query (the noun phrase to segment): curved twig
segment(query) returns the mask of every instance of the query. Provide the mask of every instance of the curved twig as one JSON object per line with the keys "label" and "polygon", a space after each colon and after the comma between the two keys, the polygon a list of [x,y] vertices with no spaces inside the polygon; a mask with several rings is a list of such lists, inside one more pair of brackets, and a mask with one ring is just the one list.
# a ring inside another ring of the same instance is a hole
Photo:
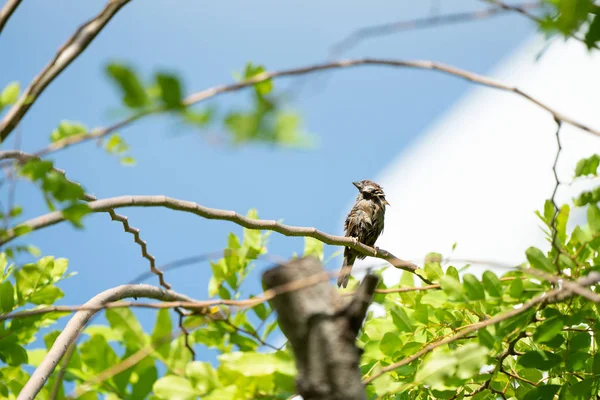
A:
{"label": "curved twig", "polygon": [[[286,236],[301,237],[311,237],[321,241],[326,244],[349,247],[363,254],[385,260],[397,268],[416,273],[418,267],[411,262],[402,260],[385,250],[368,246],[358,241],[354,238],[337,236],[322,232],[313,227],[300,227],[284,225],[274,220],[256,220],[241,215],[233,211],[209,208],[193,202],[175,199],[164,196],[123,196],[99,200],[87,203],[93,212],[103,212],[113,208],[132,207],[164,207],[179,211],[188,212],[209,219],[223,220],[230,221],[249,229],[268,230],[277,232]],[[38,230],[64,221],[65,219],[61,211],[56,211],[29,220],[7,231],[6,235],[0,242],[0,246],[18,237],[14,230],[20,227],[26,227],[30,230]],[[422,277],[417,274],[424,282],[431,283]]]}
{"label": "curved twig", "polygon": [[[133,228],[129,225],[127,216],[116,213],[112,208],[105,211],[108,212],[112,220],[120,222],[123,226],[124,231],[132,234],[134,238],[134,242],[140,245],[142,256],[148,260],[150,264],[150,270],[152,274],[158,276],[160,285],[167,289],[171,289],[171,287],[164,279],[163,273],[161,269],[157,268],[154,256],[148,253],[146,241],[142,240],[139,234],[140,230],[137,228]],[[6,159],[13,159],[22,164],[27,161],[40,158],[38,156],[20,151],[14,150],[9,150],[7,151],[0,151],[0,161]],[[97,200],[96,197],[88,194],[84,194],[82,200],[89,202]],[[61,174],[66,177],[66,172],[53,166],[53,170]],[[77,184],[76,182],[69,180],[69,181]]]}
{"label": "curved twig", "polygon": [[[563,114],[518,88],[491,78],[438,62],[417,60],[413,61],[407,60],[399,60],[364,58],[366,59],[343,60],[278,71],[261,73],[249,79],[236,83],[212,87],[189,96],[182,102],[187,107],[207,100],[221,94],[240,90],[270,79],[285,77],[296,76],[323,71],[369,65],[433,70],[464,79],[468,81],[499,90],[514,93],[550,113],[554,118],[579,128],[594,135],[600,136],[600,130],[594,129]],[[165,111],[164,107],[158,107],[151,110],[138,113],[107,127],[95,129],[85,134],[69,137],[55,142],[46,147],[35,154],[40,156],[63,149],[75,144],[103,137],[117,130],[125,127],[144,116]]]}
{"label": "curved twig", "polygon": [[49,84],[82,53],[119,10],[132,0],[109,0],[104,9],[95,17],[79,27],[76,31],[58,51],[54,57],[34,79],[22,94],[16,103],[11,108],[0,122],[0,142],[4,141],[18,124],[28,111],[33,104]]}
{"label": "curved twig", "polygon": [[20,4],[22,0],[8,0],[6,4],[0,10],[0,33],[1,33],[8,20]]}

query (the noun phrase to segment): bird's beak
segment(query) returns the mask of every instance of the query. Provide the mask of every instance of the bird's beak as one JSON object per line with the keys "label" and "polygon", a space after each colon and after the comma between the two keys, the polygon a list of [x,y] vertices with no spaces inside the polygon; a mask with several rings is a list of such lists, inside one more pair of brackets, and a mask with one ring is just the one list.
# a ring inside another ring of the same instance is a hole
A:
{"label": "bird's beak", "polygon": [[360,190],[361,189],[361,185],[360,182],[352,182],[352,183],[356,188]]}
{"label": "bird's beak", "polygon": [[391,205],[385,198],[383,201],[384,205],[385,203],[387,206],[391,206]]}

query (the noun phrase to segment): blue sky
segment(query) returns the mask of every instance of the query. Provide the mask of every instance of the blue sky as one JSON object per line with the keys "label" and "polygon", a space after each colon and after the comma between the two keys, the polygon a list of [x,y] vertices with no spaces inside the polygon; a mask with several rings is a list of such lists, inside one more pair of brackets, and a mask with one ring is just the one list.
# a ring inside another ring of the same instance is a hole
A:
{"label": "blue sky", "polygon": [[[244,213],[256,207],[261,218],[282,219],[286,224],[310,226],[335,234],[342,234],[341,220],[356,191],[350,182],[375,176],[437,117],[463,95],[469,83],[433,72],[375,67],[362,67],[314,76],[291,106],[303,116],[305,130],[319,137],[319,147],[308,150],[273,149],[258,144],[236,149],[211,146],[195,130],[181,130],[168,117],[149,117],[122,131],[137,161],[136,167],[124,167],[91,142],[49,156],[71,177],[100,198],[132,194],[163,195]],[[147,0],[133,1],[124,8],[92,44],[45,92],[19,126],[24,151],[35,151],[48,143],[50,133],[62,119],[80,121],[93,128],[115,121],[109,112],[119,106],[119,95],[103,74],[105,63],[114,60],[130,63],[147,79],[158,70],[178,72],[188,93],[233,81],[232,72],[241,70],[248,60],[274,70],[317,63],[326,59],[329,46],[359,27],[429,15],[431,2],[290,1],[218,2]],[[40,246],[43,254],[69,258],[70,268],[80,274],[60,284],[67,294],[60,304],[81,304],[100,291],[126,282],[149,268],[131,237],[103,213],[86,218],[83,233],[64,224],[30,234],[24,241]],[[366,41],[345,54],[343,58],[380,57],[399,59],[430,59],[485,74],[535,30],[529,21],[513,15],[477,22],[409,32]],[[17,79],[24,87],[43,67],[81,22],[94,16],[103,6],[105,1],[24,1],[0,37],[0,87]],[[210,221],[177,212],[155,208],[121,210],[141,232],[158,264],[223,248],[229,231],[241,233],[241,229],[227,222]],[[210,267],[205,263],[166,274],[174,289],[200,299],[206,298]],[[23,181],[17,188],[17,203],[25,207],[24,219],[47,212],[39,191]],[[303,250],[303,239],[272,234],[269,249],[272,254],[284,257]],[[223,109],[248,103],[249,91],[223,95],[212,103]],[[481,8],[481,2],[464,0],[441,6],[440,13]],[[260,292],[258,273],[249,279],[247,290]],[[146,327],[154,321],[154,312],[139,312]],[[294,82],[293,78],[274,82],[280,90]],[[4,186],[0,195],[4,202],[7,192]],[[339,258],[328,267],[338,269]],[[12,148],[13,137],[2,148]],[[268,265],[261,261],[257,273]],[[338,249],[327,248],[328,255]]]}

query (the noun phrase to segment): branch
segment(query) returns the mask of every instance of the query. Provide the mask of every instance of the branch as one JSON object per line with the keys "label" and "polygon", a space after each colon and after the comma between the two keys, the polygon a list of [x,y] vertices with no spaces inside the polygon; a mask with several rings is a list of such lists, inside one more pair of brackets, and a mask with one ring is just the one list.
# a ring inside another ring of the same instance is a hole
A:
{"label": "branch", "polygon": [[[150,265],[150,272],[159,278],[159,284],[167,289],[171,289],[171,286],[164,280],[163,271],[159,268],[156,267],[155,258],[147,250],[147,242],[141,239],[139,234],[140,230],[137,228],[133,228],[129,225],[127,217],[116,213],[112,208],[107,210],[111,220],[120,222],[123,226],[124,231],[133,235],[135,243],[139,245],[141,250],[142,256],[148,260]],[[0,151],[0,160],[10,159],[14,159],[21,164],[33,159],[39,159],[38,156],[20,151],[14,150],[9,150],[7,151]],[[85,193],[81,199],[87,202],[96,201],[97,197]],[[53,166],[53,170],[66,177],[66,172]],[[70,180],[68,181],[78,185],[79,184]]]}
{"label": "branch", "polygon": [[20,4],[22,0],[8,0],[6,4],[0,10],[0,35],[2,31],[8,20]]}
{"label": "branch", "polygon": [[[59,361],[63,357],[71,343],[75,340],[88,321],[97,311],[95,310],[80,311],[73,316],[57,338],[49,351],[23,388],[18,396],[17,400],[22,400],[26,399],[33,400],[42,388],[50,375],[54,370]],[[144,284],[136,285],[123,285],[113,288],[107,290],[98,294],[88,301],[84,306],[95,307],[126,298],[148,298],[166,301],[179,301],[192,302],[194,300],[182,294],[156,287]]]}
{"label": "branch", "polygon": [[[188,96],[182,103],[187,107],[205,101],[223,93],[234,92],[271,79],[303,75],[323,71],[369,65],[385,66],[399,68],[410,68],[437,71],[488,87],[507,92],[512,92],[550,113],[554,118],[579,128],[594,135],[600,136],[600,130],[594,129],[563,114],[523,91],[515,87],[485,76],[477,74],[448,65],[431,61],[411,61],[364,58],[366,59],[344,60],[273,72],[264,72],[244,81],[227,85],[216,86]],[[166,111],[160,107],[133,115],[110,126],[96,129],[84,134],[70,137],[55,142],[35,154],[41,156],[63,149],[72,145],[91,140],[101,138],[117,130],[125,127],[145,116]]]}
{"label": "branch", "polygon": [[[93,212],[103,212],[113,208],[134,207],[163,207],[179,211],[188,212],[207,219],[224,220],[233,222],[248,229],[267,230],[274,231],[286,236],[297,237],[311,237],[321,241],[325,244],[348,247],[368,256],[379,258],[385,260],[397,268],[415,273],[418,267],[413,263],[402,260],[385,250],[371,247],[357,241],[353,238],[332,235],[320,231],[313,227],[300,227],[285,225],[273,220],[257,220],[248,218],[233,211],[209,208],[193,202],[175,199],[164,196],[123,196],[99,200],[87,203]],[[65,221],[61,211],[56,211],[29,220],[6,232],[6,236],[0,240],[0,245],[4,245],[17,237],[15,230],[20,227],[26,227],[32,230],[38,230]],[[425,282],[430,283],[418,275]]]}
{"label": "branch", "polygon": [[[332,46],[330,52],[330,58],[335,58],[339,55],[349,50],[360,42],[370,37],[383,36],[405,31],[421,29],[433,27],[460,23],[477,21],[497,16],[505,15],[511,11],[503,7],[495,6],[486,9],[473,11],[453,13],[442,15],[388,23],[360,28],[356,30]],[[524,10],[538,8],[543,5],[537,1],[520,4],[520,8]]]}
{"label": "branch", "polygon": [[[79,27],[76,31],[58,51],[54,58],[49,63],[33,80],[23,93],[17,102],[11,108],[0,122],[0,142],[4,142],[5,140],[25,115],[33,104],[51,82],[69,65],[81,54],[118,11],[132,0],[109,0],[104,9],[94,18]],[[5,8],[10,6],[10,1]],[[12,2],[18,5],[18,1]],[[3,22],[0,17],[0,24]]]}
{"label": "branch", "polygon": [[[520,308],[512,309],[504,313],[483,321],[467,326],[454,336],[448,337],[429,344],[418,351],[411,356],[390,365],[382,368],[377,372],[363,381],[366,385],[384,374],[410,363],[438,347],[451,343],[464,337],[485,327],[496,324],[518,315],[530,309],[538,304],[546,302],[556,302],[561,301],[574,294],[574,290],[565,286],[565,287],[552,290],[532,299],[525,303]],[[584,277],[580,278],[575,282],[570,282],[580,286],[589,286],[600,281],[600,273],[596,272],[592,272]]]}

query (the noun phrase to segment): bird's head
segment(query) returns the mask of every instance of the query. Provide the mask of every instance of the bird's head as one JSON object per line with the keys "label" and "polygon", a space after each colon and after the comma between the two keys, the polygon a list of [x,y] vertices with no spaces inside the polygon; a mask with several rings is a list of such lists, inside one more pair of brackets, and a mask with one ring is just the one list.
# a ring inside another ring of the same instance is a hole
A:
{"label": "bird's head", "polygon": [[389,202],[385,198],[385,194],[382,187],[376,183],[370,180],[363,180],[361,181],[352,182],[354,186],[358,189],[363,198],[368,199],[378,199],[384,204],[390,206]]}

